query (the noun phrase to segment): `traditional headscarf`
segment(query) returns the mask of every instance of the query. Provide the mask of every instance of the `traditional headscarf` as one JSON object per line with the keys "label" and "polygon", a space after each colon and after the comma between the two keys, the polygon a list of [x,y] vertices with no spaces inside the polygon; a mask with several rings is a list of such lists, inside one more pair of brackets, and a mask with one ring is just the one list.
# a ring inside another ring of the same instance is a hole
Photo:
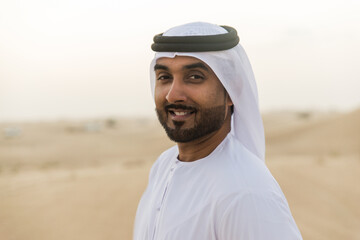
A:
{"label": "traditional headscarf", "polygon": [[[252,153],[264,161],[265,155],[265,144],[263,124],[259,110],[258,101],[258,95],[256,83],[250,62],[241,44],[235,43],[235,46],[226,50],[217,50],[185,52],[180,50],[168,52],[161,51],[156,53],[154,58],[151,63],[150,68],[151,91],[154,97],[155,85],[155,74],[154,69],[157,59],[165,57],[170,58],[177,56],[188,56],[196,58],[206,63],[213,71],[221,82],[231,98],[234,105],[234,111],[232,117],[232,125],[231,134],[237,139]],[[225,36],[230,33],[228,27],[223,27],[208,23],[196,22],[175,27],[170,29],[160,36],[169,37],[200,36]]]}

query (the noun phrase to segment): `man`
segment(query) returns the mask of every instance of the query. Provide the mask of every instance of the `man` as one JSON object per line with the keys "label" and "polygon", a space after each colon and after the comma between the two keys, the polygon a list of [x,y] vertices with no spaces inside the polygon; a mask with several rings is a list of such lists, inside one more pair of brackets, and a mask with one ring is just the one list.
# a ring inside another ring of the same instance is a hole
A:
{"label": "man", "polygon": [[191,23],[173,28],[164,33],[155,36],[152,49],[157,52],[151,64],[151,86],[155,101],[157,115],[169,138],[178,144],[164,152],[155,163],[150,173],[148,186],[139,204],[135,223],[134,240],[233,240],[237,239],[248,240],[282,240],[303,239],[294,221],[283,193],[264,163],[264,135],[262,121],[259,111],[256,85],[251,66],[241,45],[235,29],[225,26],[219,26],[207,23]]}

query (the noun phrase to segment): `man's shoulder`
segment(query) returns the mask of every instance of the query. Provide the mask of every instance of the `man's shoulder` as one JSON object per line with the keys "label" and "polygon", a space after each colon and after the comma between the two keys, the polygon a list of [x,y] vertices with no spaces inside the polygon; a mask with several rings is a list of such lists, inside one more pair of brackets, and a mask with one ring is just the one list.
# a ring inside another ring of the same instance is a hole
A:
{"label": "man's shoulder", "polygon": [[155,162],[152,167],[151,171],[151,175],[158,171],[158,169],[160,169],[167,165],[171,162],[172,159],[176,159],[176,158],[178,154],[178,149],[176,145],[166,150],[162,153],[160,155]]}
{"label": "man's shoulder", "polygon": [[221,238],[224,239],[292,239],[297,240],[302,239],[299,231],[293,218],[287,202],[284,196],[278,192],[267,190],[261,191],[250,189],[248,191],[238,192],[227,195],[218,202],[217,207],[217,212],[219,219],[218,231]]}
{"label": "man's shoulder", "polygon": [[177,145],[175,145],[173,146],[161,153],[157,160],[165,159],[175,157],[177,157],[178,152],[178,148]]}
{"label": "man's shoulder", "polygon": [[278,190],[278,184],[263,161],[249,151],[244,145],[234,138],[230,138],[225,144],[221,150],[214,157],[211,166],[208,167],[211,172],[210,177],[216,179],[215,184],[220,186],[220,187],[228,192],[234,192],[246,190],[262,191],[265,189],[274,189]]}
{"label": "man's shoulder", "polygon": [[176,159],[178,155],[178,150],[177,145],[173,145],[175,146],[171,147],[160,154],[156,161],[154,165],[166,165],[171,162],[171,161]]}

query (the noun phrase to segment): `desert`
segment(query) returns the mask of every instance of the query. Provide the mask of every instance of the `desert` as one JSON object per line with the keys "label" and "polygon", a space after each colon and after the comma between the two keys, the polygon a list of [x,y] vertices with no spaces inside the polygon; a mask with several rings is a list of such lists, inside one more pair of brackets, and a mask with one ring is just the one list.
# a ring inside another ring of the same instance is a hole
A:
{"label": "desert", "polygon": [[[69,240],[122,239],[131,239],[136,208],[142,193],[146,189],[148,175],[152,164],[161,152],[174,144],[166,136],[160,125],[155,118],[106,118],[104,119],[68,120],[33,122],[0,122],[0,239],[9,240],[50,240],[65,239]],[[306,111],[302,112],[286,111],[267,112],[263,114],[266,137],[266,164],[280,185],[287,198],[290,208],[304,239],[323,240],[345,239],[350,240],[360,240],[360,109],[348,112],[318,112]]]}

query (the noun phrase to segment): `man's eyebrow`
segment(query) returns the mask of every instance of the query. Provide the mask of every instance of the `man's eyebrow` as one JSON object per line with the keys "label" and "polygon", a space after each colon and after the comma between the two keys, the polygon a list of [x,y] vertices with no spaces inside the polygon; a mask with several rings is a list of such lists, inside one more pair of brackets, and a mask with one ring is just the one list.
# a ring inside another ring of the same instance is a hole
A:
{"label": "man's eyebrow", "polygon": [[209,68],[204,64],[200,62],[199,62],[197,63],[196,63],[184,66],[183,69],[187,69],[200,68],[204,70],[209,71]]}
{"label": "man's eyebrow", "polygon": [[156,64],[154,67],[154,71],[158,70],[162,70],[169,71],[169,68],[167,66],[159,64]]}

